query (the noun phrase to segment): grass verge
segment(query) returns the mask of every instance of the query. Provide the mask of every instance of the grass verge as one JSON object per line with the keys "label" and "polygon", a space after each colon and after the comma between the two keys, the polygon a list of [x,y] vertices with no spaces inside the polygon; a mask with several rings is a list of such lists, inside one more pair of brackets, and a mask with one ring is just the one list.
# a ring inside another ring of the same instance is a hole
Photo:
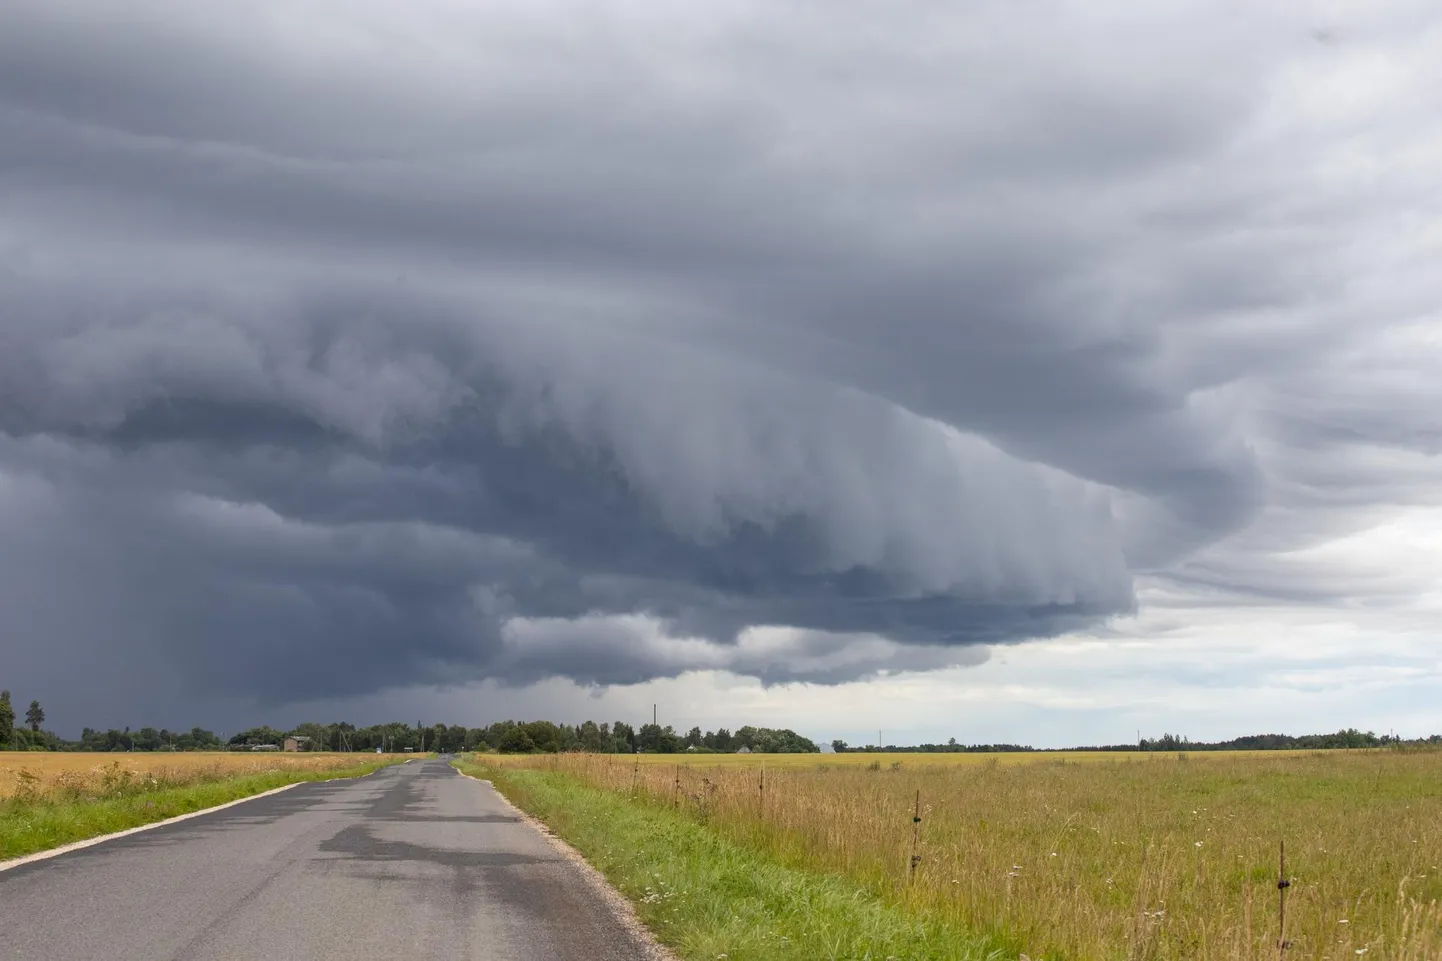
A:
{"label": "grass verge", "polygon": [[50,796],[0,799],[0,861],[23,856],[83,840],[202,810],[289,784],[368,774],[401,761],[397,759],[363,761],[340,769],[293,769],[214,779],[182,785],[161,785],[151,790],[136,784],[112,797],[74,799]]}
{"label": "grass verge", "polygon": [[995,941],[968,932],[911,917],[840,878],[788,868],[734,842],[664,805],[631,801],[617,794],[584,785],[566,774],[459,762],[461,770],[492,781],[513,803],[544,821],[555,833],[574,846],[634,904],[641,919],[661,941],[689,961],[762,961],[829,961],[842,958],[863,961],[940,959],[972,961],[1018,957]]}

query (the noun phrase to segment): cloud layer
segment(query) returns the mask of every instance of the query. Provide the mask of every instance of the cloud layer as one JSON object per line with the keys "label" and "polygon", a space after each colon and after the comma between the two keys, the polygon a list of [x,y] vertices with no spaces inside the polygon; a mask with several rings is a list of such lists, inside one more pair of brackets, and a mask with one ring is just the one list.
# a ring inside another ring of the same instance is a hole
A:
{"label": "cloud layer", "polygon": [[[124,665],[162,665],[187,697],[232,696],[283,702],[483,679],[621,684],[703,670],[824,683],[979,662],[987,646],[1088,628],[1134,611],[1136,574],[1268,595],[1291,590],[1268,552],[1354,529],[1380,507],[1430,502],[1439,440],[1436,299],[1438,125],[1420,94],[1442,80],[1438,19],[1422,4],[1398,4],[1346,23],[1295,7],[1059,4],[1041,21],[1002,4],[924,5],[882,24],[867,5],[515,4],[257,3],[220,21],[189,3],[14,4],[0,12],[0,618],[9,671],[43,680],[83,664],[82,696],[103,697]],[[1350,585],[1311,581],[1323,604]]]}

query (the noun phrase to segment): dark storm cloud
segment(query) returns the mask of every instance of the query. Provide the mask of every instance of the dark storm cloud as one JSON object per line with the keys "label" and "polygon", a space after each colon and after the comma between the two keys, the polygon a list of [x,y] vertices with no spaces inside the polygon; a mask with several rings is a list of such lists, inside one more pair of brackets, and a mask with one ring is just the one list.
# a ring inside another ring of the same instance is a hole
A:
{"label": "dark storm cloud", "polygon": [[[7,668],[38,679],[63,662],[113,668],[162,664],[189,698],[238,695],[285,702],[487,677],[518,683],[555,675],[606,685],[707,669],[824,683],[978,661],[985,645],[1076,630],[1132,610],[1134,571],[1167,572],[1252,523],[1277,489],[1303,483],[1308,451],[1339,438],[1436,447],[1436,425],[1391,417],[1406,398],[1363,386],[1340,425],[1307,385],[1319,364],[1349,371],[1368,297],[1347,282],[1351,236],[1387,227],[1300,158],[1327,146],[1325,124],[1290,106],[1289,71],[1326,70],[1304,20],[1243,7],[1225,22],[1204,5],[1142,14],[1059,7],[1043,22],[998,5],[920,7],[884,26],[863,5],[579,8],[259,4],[223,20],[188,3],[11,4],[0,15],[0,562]],[[1406,11],[1338,36],[1378,45],[1415,26]]]}

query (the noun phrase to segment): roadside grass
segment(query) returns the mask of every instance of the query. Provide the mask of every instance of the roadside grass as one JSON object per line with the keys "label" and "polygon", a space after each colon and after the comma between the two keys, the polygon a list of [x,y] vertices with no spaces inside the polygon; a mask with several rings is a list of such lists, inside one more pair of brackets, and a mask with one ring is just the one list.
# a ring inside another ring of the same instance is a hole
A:
{"label": "roadside grass", "polygon": [[566,774],[462,761],[456,763],[463,771],[488,779],[518,806],[537,817],[578,850],[635,904],[639,916],[662,942],[688,961],[835,961],[897,961],[1015,959],[1019,954],[996,941],[941,923],[913,917],[874,898],[848,880],[781,865],[745,845],[727,839],[687,815],[660,804],[634,803],[612,792],[589,786]]}
{"label": "roadside grass", "polygon": [[1239,756],[1153,755],[1144,760],[1059,759],[1038,763],[932,764],[929,756],[872,757],[865,766],[811,754],[808,763],[768,755],[708,766],[704,760],[575,755],[491,758],[499,783],[510,787],[527,768],[607,792],[621,804],[668,810],[769,863],[836,878],[909,916],[947,929],[985,933],[1038,959],[1163,961],[1278,957],[1278,844],[1285,840],[1287,857],[1286,961],[1336,961],[1341,958],[1437,961],[1442,950],[1442,751],[1384,751]]}
{"label": "roadside grass", "polygon": [[11,796],[0,799],[0,861],[22,856],[208,808],[293,783],[361,776],[406,759],[390,755],[363,760],[348,755],[321,755],[312,764],[283,764],[239,774],[227,764],[158,768],[152,772],[130,770],[117,763],[89,772],[69,771],[47,780],[25,770],[16,776],[17,788]]}

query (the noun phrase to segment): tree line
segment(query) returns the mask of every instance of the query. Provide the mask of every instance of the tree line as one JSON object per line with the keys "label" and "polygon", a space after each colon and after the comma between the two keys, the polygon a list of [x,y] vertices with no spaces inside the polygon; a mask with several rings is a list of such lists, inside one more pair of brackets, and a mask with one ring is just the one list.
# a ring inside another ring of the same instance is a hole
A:
{"label": "tree line", "polygon": [[[99,730],[84,728],[79,740],[69,741],[43,728],[47,716],[39,700],[31,700],[21,722],[9,690],[0,690],[0,750],[75,751],[196,751],[276,749],[289,737],[296,738],[302,750],[330,751],[555,753],[562,752],[621,753],[817,753],[817,744],[791,730],[748,726],[704,732],[697,726],[682,734],[670,726],[588,721],[575,725],[545,721],[499,721],[483,727],[396,722],[360,727],[345,722],[300,724],[293,728],[254,727],[227,737],[199,727],[180,732],[151,727]],[[961,744],[953,737],[943,744],[851,746],[839,739],[830,743],[836,753],[863,752],[914,753],[990,753],[1072,751],[1158,751],[1303,750],[1442,745],[1442,734],[1409,740],[1350,728],[1329,734],[1300,735],[1260,734],[1214,742],[1196,741],[1170,733],[1128,744],[1042,749],[1016,744]]]}
{"label": "tree line", "polygon": [[818,753],[817,744],[789,729],[742,726],[733,733],[726,728],[703,732],[698,726],[681,735],[671,726],[588,721],[575,725],[545,721],[500,721],[483,727],[397,722],[360,727],[346,722],[300,724],[292,728],[254,727],[226,737],[199,727],[181,732],[151,727],[98,730],[84,727],[79,740],[69,741],[41,728],[46,717],[38,702],[32,702],[24,727],[16,727],[9,691],[0,692],[0,749],[107,752],[262,750],[281,748],[287,738],[295,738],[300,750],[326,751],[550,753],[565,752],[621,753],[727,753],[745,750],[760,753]]}
{"label": "tree line", "polygon": [[1425,738],[1408,739],[1349,728],[1334,733],[1295,736],[1276,734],[1249,735],[1217,742],[1192,741],[1185,736],[1165,734],[1157,738],[1142,738],[1137,743],[1063,748],[1041,748],[1012,744],[959,744],[954,737],[944,744],[850,746],[843,740],[832,740],[832,749],[838,753],[994,753],[1027,752],[1049,753],[1064,752],[1136,752],[1295,750],[1355,749],[1397,746],[1442,745],[1442,735],[1435,734]]}

